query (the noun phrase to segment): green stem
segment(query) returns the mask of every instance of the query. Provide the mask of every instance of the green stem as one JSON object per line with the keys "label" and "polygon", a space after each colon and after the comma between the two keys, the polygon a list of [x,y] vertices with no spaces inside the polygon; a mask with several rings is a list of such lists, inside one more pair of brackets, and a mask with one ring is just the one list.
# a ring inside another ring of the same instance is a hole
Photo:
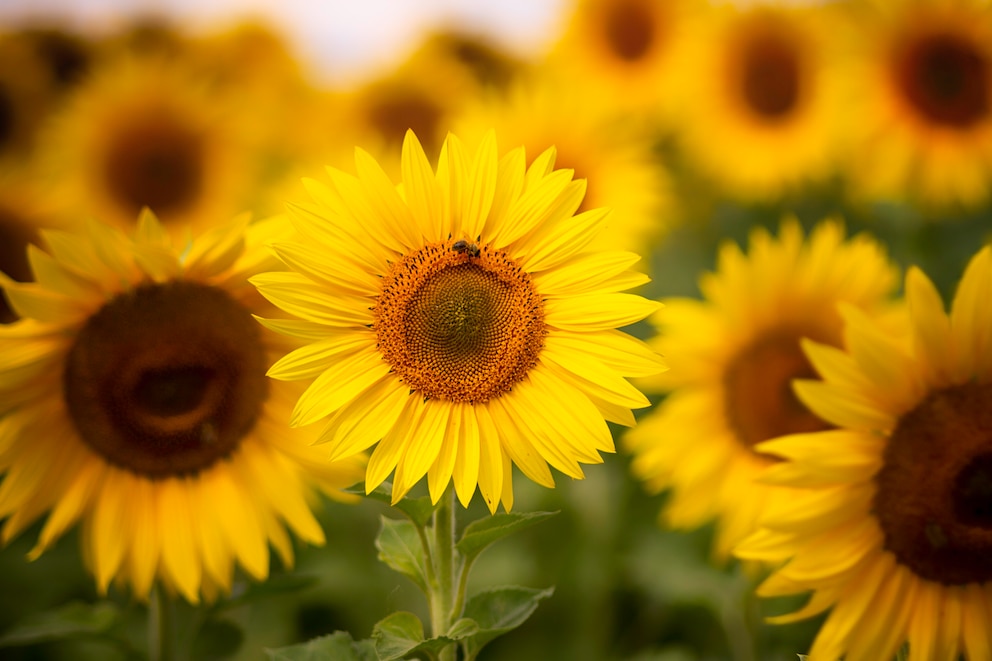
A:
{"label": "green stem", "polygon": [[[441,636],[448,632],[453,622],[460,614],[453,611],[455,600],[454,592],[456,567],[454,494],[450,484],[442,496],[434,515],[434,560],[436,581],[430,596],[430,605],[433,636]],[[440,652],[439,661],[454,661],[456,657],[457,645],[450,645]]]}
{"label": "green stem", "polygon": [[169,597],[160,586],[155,586],[149,606],[149,621],[148,625],[149,645],[149,661],[172,661],[176,660],[175,647],[175,605]]}

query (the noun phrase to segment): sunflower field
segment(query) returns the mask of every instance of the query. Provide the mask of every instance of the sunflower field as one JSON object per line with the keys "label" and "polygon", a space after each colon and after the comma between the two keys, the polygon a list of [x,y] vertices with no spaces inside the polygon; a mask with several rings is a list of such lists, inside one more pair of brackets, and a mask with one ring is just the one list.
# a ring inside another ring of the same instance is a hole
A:
{"label": "sunflower field", "polygon": [[542,48],[526,53],[460,23],[436,25],[393,65],[346,84],[329,84],[302,58],[292,36],[263,20],[237,16],[207,31],[164,17],[133,17],[96,32],[56,21],[0,24],[0,657],[14,661],[402,661],[788,661],[992,661],[992,185],[992,4],[987,0],[570,0]]}

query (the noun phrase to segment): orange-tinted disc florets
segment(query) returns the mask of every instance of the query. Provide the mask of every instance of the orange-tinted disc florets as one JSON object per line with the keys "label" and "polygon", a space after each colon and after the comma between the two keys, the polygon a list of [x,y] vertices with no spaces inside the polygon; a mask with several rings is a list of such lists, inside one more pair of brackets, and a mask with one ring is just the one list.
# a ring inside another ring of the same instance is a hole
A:
{"label": "orange-tinted disc florets", "polygon": [[403,382],[426,398],[475,403],[484,402],[506,393],[534,367],[544,343],[545,329],[543,303],[529,275],[508,255],[485,244],[463,239],[433,243],[405,256],[389,270],[374,309],[374,324],[379,350]]}

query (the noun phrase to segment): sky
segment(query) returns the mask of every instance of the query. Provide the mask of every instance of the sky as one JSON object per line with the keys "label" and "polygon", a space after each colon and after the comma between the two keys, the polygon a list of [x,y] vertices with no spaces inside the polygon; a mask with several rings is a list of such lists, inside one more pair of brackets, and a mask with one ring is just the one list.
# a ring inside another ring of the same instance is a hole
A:
{"label": "sky", "polygon": [[453,24],[494,37],[498,42],[522,53],[539,52],[561,28],[570,0],[278,0],[41,0],[0,0],[0,26],[7,29],[40,22],[99,33],[112,31],[132,17],[173,17],[191,31],[206,31],[231,22],[237,17],[264,17],[290,38],[295,51],[313,70],[318,78],[326,82],[345,84],[387,68],[415,45],[424,32],[435,26]]}

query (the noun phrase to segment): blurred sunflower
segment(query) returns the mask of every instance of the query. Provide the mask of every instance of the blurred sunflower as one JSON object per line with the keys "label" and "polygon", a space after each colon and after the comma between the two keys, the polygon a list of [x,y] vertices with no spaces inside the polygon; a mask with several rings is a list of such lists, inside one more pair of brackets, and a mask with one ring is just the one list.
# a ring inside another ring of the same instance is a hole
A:
{"label": "blurred sunflower", "polygon": [[0,34],[0,168],[23,167],[34,147],[38,131],[51,110],[53,102],[52,90],[47,83],[47,71],[44,63],[25,40],[9,35]]}
{"label": "blurred sunflower", "polygon": [[772,200],[809,182],[822,182],[836,171],[841,136],[837,128],[837,116],[844,111],[842,69],[837,66],[838,21],[832,20],[832,9],[816,6],[752,5],[741,7],[728,4],[712,8],[687,28],[687,46],[680,55],[680,105],[677,120],[687,159],[734,197],[747,200]]}
{"label": "blurred sunflower", "polygon": [[41,555],[69,527],[81,519],[83,556],[102,593],[113,580],[130,586],[135,597],[146,599],[155,579],[192,602],[230,588],[234,560],[255,580],[268,576],[270,542],[288,565],[294,552],[286,527],[308,543],[321,543],[325,537],[308,504],[318,488],[330,494],[361,479],[363,464],[357,458],[331,465],[308,445],[307,434],[285,429],[285,421],[299,390],[269,381],[263,373],[274,357],[292,348],[282,336],[262,330],[251,316],[273,311],[245,280],[252,273],[278,265],[261,243],[277,237],[282,225],[269,222],[246,227],[244,220],[219,227],[185,245],[176,247],[151,213],[143,213],[133,237],[94,222],[84,232],[42,231],[49,253],[30,246],[28,256],[36,283],[0,279],[19,320],[0,329],[0,469],[6,473],[0,486],[2,541],[6,543],[46,512],[50,512],[30,557]]}
{"label": "blurred sunflower", "polygon": [[855,194],[876,198],[907,199],[937,206],[977,206],[987,201],[992,177],[992,5],[982,0],[919,0],[896,2],[877,0],[855,14],[852,23],[860,29],[860,54],[851,78],[859,83],[856,98],[861,99],[850,130],[857,135],[859,144],[851,154],[849,173]]}
{"label": "blurred sunflower", "polygon": [[[0,272],[19,282],[24,282],[33,279],[27,256],[27,246],[31,244],[40,245],[40,229],[53,225],[43,209],[44,196],[30,173],[15,168],[11,170],[0,170]],[[9,323],[18,318],[0,290],[0,324]]]}
{"label": "blurred sunflower", "polygon": [[68,217],[81,218],[94,217],[123,228],[132,227],[141,208],[150,207],[167,227],[198,229],[239,213],[258,166],[252,157],[252,135],[241,108],[229,98],[214,94],[204,81],[173,60],[154,58],[128,58],[101,68],[79,87],[41,148],[42,166],[52,179],[53,196]]}
{"label": "blurred sunflower", "polygon": [[470,71],[444,54],[431,51],[419,51],[389,73],[335,97],[338,108],[324,123],[333,130],[328,131],[333,147],[340,144],[341,126],[347,127],[350,145],[358,145],[375,156],[390,174],[399,174],[399,154],[406,132],[411,129],[422,141],[429,153],[437,153],[449,129],[452,115],[467,102],[479,94],[481,88]]}
{"label": "blurred sunflower", "polygon": [[660,332],[653,346],[670,359],[672,370],[651,385],[669,395],[624,436],[627,448],[633,453],[632,471],[652,492],[673,491],[661,518],[666,525],[686,530],[717,519],[716,558],[725,559],[735,543],[757,528],[758,518],[772,503],[793,498],[788,490],[755,484],[755,478],[776,459],[753,451],[757,443],[786,434],[824,429],[828,426],[798,402],[791,390],[792,379],[816,376],[800,347],[801,338],[812,338],[831,345],[840,345],[841,319],[836,307],[841,301],[872,312],[880,312],[896,278],[878,243],[862,235],[845,241],[842,225],[832,221],[820,223],[806,242],[797,221],[784,221],[777,241],[761,228],[752,232],[748,256],[729,241],[720,251],[716,273],[707,274],[699,283],[705,300],[665,300],[666,308],[653,318]]}
{"label": "blurred sunflower", "polygon": [[488,131],[494,129],[501,143],[525,146],[526,153],[537,155],[549,144],[556,148],[556,166],[573,170],[575,177],[587,180],[586,195],[578,211],[609,206],[612,214],[603,222],[606,228],[598,242],[603,249],[624,249],[642,253],[648,240],[658,238],[667,222],[675,216],[667,171],[653,152],[648,137],[617,120],[612,100],[599,95],[593,95],[546,77],[515,86],[506,97],[482,97],[454,119],[455,133],[474,143],[479,142]]}
{"label": "blurred sunflower", "polygon": [[275,250],[294,272],[263,274],[251,279],[265,297],[300,320],[293,322],[266,321],[269,327],[310,342],[277,362],[268,373],[275,379],[312,380],[293,412],[291,425],[302,426],[327,419],[320,440],[330,445],[332,458],[348,456],[377,444],[365,475],[369,492],[395,471],[391,494],[396,502],[426,474],[430,495],[436,501],[451,482],[466,507],[478,487],[490,510],[512,507],[511,461],[538,485],[554,486],[549,465],[573,478],[584,477],[579,463],[599,463],[614,447],[606,420],[633,425],[631,410],[649,404],[623,377],[642,376],[664,369],[660,358],[639,341],[614,329],[641,320],[658,305],[621,291],[646,281],[646,276],[628,271],[637,255],[591,249],[607,211],[599,208],[575,215],[586,187],[567,170],[553,170],[554,149],[547,150],[528,169],[523,147],[498,158],[495,137],[491,132],[472,155],[453,134],[446,139],[435,174],[413,132],[408,133],[402,149],[402,186],[395,186],[368,153],[356,150],[357,176],[330,169],[331,186],[309,183],[315,204],[288,207],[302,240],[275,244]]}
{"label": "blurred sunflower", "polygon": [[453,28],[441,29],[429,33],[410,58],[414,61],[423,58],[432,62],[441,59],[448,60],[465,69],[483,89],[498,90],[506,90],[522,75],[529,69],[529,63],[482,33],[478,34]]}
{"label": "blurred sunflower", "polygon": [[673,77],[677,72],[677,55],[682,37],[681,33],[688,19],[705,4],[697,0],[576,0],[570,18],[564,32],[552,48],[548,58],[550,64],[593,94],[603,94],[620,109],[651,112],[669,108],[678,101],[672,87]]}
{"label": "blurred sunflower", "polygon": [[992,249],[984,248],[969,262],[948,315],[934,285],[919,269],[911,269],[906,278],[909,341],[895,339],[853,308],[845,310],[844,351],[814,342],[804,343],[806,354],[824,381],[796,383],[796,391],[805,405],[837,430],[782,438],[757,447],[784,459],[767,472],[764,481],[793,488],[794,499],[771,508],[762,523],[767,527],[746,540],[736,552],[743,557],[787,563],[761,585],[758,594],[777,595],[813,590],[811,600],[800,611],[774,620],[791,621],[831,609],[811,648],[811,658],[868,661],[892,658],[905,641],[912,659],[964,659],[992,659],[992,563],[992,342],[992,314],[987,303],[992,292]]}

